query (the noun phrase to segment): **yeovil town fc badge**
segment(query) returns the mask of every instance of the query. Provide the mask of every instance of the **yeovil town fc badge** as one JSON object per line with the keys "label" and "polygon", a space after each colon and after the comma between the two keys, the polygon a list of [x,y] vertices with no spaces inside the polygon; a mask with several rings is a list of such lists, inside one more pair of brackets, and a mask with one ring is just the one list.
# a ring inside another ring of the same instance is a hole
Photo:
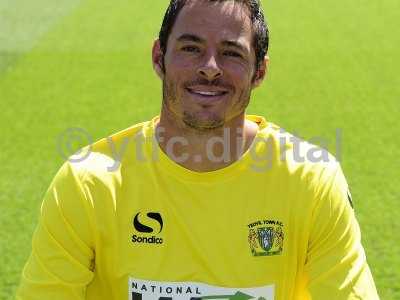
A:
{"label": "yeovil town fc badge", "polygon": [[265,256],[278,255],[282,253],[283,249],[284,232],[283,231],[283,223],[273,220],[263,220],[252,223],[248,225],[249,231],[248,240],[252,254],[255,256]]}

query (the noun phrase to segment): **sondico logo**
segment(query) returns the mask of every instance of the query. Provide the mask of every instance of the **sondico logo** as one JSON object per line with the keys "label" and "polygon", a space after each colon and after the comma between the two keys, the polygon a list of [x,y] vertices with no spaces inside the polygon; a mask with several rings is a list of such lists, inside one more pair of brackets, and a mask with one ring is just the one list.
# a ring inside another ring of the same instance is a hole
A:
{"label": "sondico logo", "polygon": [[[141,233],[152,234],[151,236],[145,235],[143,236],[134,234],[132,237],[132,242],[134,243],[163,244],[163,239],[155,236],[154,233],[155,229],[148,223],[154,223],[155,220],[158,224],[158,231],[156,235],[160,234],[163,228],[163,221],[160,213],[156,212],[150,212],[146,214],[147,218],[143,217],[140,212],[135,215],[133,223],[135,230]],[[146,225],[142,223],[148,224]]]}

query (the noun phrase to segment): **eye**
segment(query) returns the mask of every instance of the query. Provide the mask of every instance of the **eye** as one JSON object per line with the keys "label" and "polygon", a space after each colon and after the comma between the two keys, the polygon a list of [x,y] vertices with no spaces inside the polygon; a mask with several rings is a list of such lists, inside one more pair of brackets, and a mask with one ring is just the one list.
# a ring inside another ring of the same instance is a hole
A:
{"label": "eye", "polygon": [[198,52],[201,50],[198,47],[194,46],[184,46],[186,47],[182,47],[181,49],[186,52]]}
{"label": "eye", "polygon": [[225,50],[224,55],[226,55],[234,57],[241,57],[243,56],[239,53],[234,51],[226,51]]}

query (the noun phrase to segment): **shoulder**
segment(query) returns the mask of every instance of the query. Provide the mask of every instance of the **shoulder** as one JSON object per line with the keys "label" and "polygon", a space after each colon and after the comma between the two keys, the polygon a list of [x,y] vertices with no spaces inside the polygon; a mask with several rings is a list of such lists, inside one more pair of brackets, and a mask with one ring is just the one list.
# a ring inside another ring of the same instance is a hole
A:
{"label": "shoulder", "polygon": [[92,144],[83,147],[79,151],[67,158],[55,176],[53,182],[71,187],[74,186],[83,192],[90,198],[91,194],[113,194],[115,190],[121,186],[122,182],[121,176],[126,168],[131,168],[135,163],[135,153],[137,150],[136,144],[138,139],[143,138],[146,134],[146,129],[149,122],[144,122],[132,126],[128,128],[101,139]]}
{"label": "shoulder", "polygon": [[82,180],[86,180],[94,177],[105,178],[114,173],[118,173],[118,169],[120,168],[122,163],[130,163],[129,158],[135,157],[132,152],[137,150],[135,146],[138,141],[146,137],[146,130],[148,130],[150,121],[139,123],[120,131],[110,135],[82,148],[68,158],[63,167],[70,170],[74,173]]}
{"label": "shoulder", "polygon": [[340,161],[327,149],[309,142],[287,131],[283,128],[271,122],[267,122],[264,128],[262,128],[257,136],[260,150],[270,153],[271,158],[275,165],[287,170],[288,173],[293,174],[298,174],[302,177],[309,175],[320,175],[324,177],[321,173],[328,175],[337,172],[340,168]]}
{"label": "shoulder", "polygon": [[301,199],[309,199],[314,204],[328,197],[336,197],[347,199],[348,186],[339,161],[329,150],[309,142],[296,136],[277,125],[267,121],[257,137],[258,139],[255,152],[260,156],[264,156],[264,160],[269,162],[269,168],[264,169],[266,173],[272,169],[274,176],[279,176],[286,184],[286,186],[294,189],[306,196]]}
{"label": "shoulder", "polygon": [[320,241],[329,235],[340,237],[352,223],[355,227],[353,234],[358,235],[354,220],[354,213],[349,195],[349,188],[340,163],[333,154],[327,150],[293,135],[275,124],[270,123],[260,134],[265,142],[260,144],[260,149],[272,156],[271,173],[278,181],[283,193],[288,196],[288,204],[296,213],[296,219],[300,224],[304,224],[305,231],[308,236],[307,241],[314,245],[316,241]]}

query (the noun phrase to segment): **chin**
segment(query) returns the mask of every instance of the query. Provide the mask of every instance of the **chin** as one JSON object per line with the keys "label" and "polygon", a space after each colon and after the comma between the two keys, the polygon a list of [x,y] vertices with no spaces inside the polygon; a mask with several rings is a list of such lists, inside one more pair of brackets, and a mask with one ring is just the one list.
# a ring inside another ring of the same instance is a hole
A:
{"label": "chin", "polygon": [[225,122],[223,118],[220,117],[213,113],[192,113],[184,112],[183,122],[188,126],[192,128],[204,131],[219,128],[223,126]]}

